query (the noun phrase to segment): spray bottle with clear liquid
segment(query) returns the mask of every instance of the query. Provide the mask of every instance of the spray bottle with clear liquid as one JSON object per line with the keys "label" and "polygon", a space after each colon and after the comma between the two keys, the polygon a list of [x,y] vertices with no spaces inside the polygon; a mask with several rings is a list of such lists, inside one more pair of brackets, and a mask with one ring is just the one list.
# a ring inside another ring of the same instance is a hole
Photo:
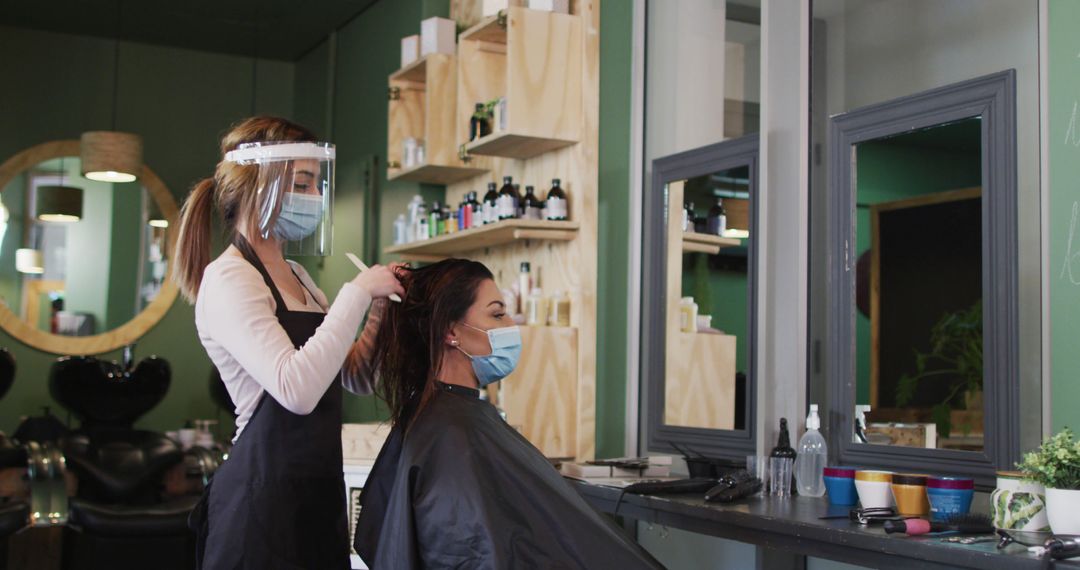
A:
{"label": "spray bottle with clear liquid", "polygon": [[825,493],[823,474],[827,461],[828,454],[826,441],[819,431],[820,425],[820,419],[818,415],[818,405],[812,403],[806,424],[807,430],[800,440],[794,467],[798,495],[820,497]]}

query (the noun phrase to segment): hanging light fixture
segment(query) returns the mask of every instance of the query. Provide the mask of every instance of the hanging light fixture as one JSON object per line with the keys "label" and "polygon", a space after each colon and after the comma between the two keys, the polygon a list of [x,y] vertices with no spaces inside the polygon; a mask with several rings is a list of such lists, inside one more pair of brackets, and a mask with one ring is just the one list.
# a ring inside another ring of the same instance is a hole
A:
{"label": "hanging light fixture", "polygon": [[21,248],[16,250],[16,268],[18,272],[29,274],[40,274],[44,273],[44,257],[42,251],[38,249],[28,248]]}
{"label": "hanging light fixture", "polygon": [[149,197],[148,206],[147,222],[149,226],[156,228],[167,228],[169,224],[167,219],[162,213],[155,200],[151,197]]}
{"label": "hanging light fixture", "polygon": [[59,183],[55,185],[44,185],[36,187],[36,216],[38,220],[45,222],[53,222],[70,223],[80,221],[82,217],[83,195],[83,188],[64,185],[64,177],[65,171],[63,158],[61,158],[60,166]]}
{"label": "hanging light fixture", "polygon": [[117,131],[119,72],[119,41],[121,18],[121,1],[117,1],[117,19],[114,49],[114,79],[112,121],[112,131],[91,131],[83,133],[80,140],[81,168],[82,175],[91,180],[122,183],[136,181],[141,170],[143,162],[142,138],[135,134]]}

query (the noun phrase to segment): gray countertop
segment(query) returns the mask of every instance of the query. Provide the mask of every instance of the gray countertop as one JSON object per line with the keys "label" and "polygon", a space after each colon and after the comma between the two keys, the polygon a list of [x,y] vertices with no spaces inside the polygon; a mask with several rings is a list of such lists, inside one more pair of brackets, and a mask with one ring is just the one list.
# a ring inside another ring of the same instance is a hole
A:
{"label": "gray countertop", "polygon": [[[865,527],[846,520],[820,520],[823,515],[848,513],[849,507],[830,507],[824,498],[798,497],[783,499],[772,497],[757,497],[726,505],[707,503],[697,495],[644,496],[625,494],[615,512],[620,490],[568,479],[589,503],[600,511],[641,521],[739,541],[790,552],[879,568],[977,568],[981,570],[1005,570],[1046,568],[1042,560],[1028,553],[1025,547],[1015,544],[999,551],[995,542],[966,545],[942,542],[939,537],[928,536],[916,537],[886,534],[881,527]],[[1080,560],[1056,562],[1056,568],[1080,568]]]}

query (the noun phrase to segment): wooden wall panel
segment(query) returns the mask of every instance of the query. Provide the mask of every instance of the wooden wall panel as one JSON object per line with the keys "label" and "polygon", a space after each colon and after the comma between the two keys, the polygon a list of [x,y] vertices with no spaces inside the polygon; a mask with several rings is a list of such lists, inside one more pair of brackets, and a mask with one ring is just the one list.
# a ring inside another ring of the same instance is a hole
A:
{"label": "wooden wall panel", "polygon": [[581,37],[580,17],[565,15],[553,15],[538,10],[510,10],[507,27],[508,42],[506,59],[509,68],[523,72],[509,74],[506,89],[508,112],[508,130],[515,133],[550,139],[579,140],[581,136],[582,72],[581,44],[573,39]]}
{"label": "wooden wall panel", "polygon": [[669,337],[675,341],[669,344],[668,367],[665,382],[665,424],[678,426],[727,430],[734,429],[735,393],[735,368],[737,341],[736,336],[701,333],[689,333],[669,331]]}
{"label": "wooden wall panel", "polygon": [[498,403],[507,414],[508,421],[548,457],[574,457],[576,452],[576,410],[578,370],[578,329],[563,327],[542,327],[522,326],[523,348],[522,357],[517,371],[500,383]]}

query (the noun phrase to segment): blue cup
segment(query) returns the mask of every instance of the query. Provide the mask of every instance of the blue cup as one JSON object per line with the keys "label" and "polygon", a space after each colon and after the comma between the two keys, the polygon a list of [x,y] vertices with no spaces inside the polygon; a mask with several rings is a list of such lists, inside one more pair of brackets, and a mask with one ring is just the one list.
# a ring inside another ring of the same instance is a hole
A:
{"label": "blue cup", "polygon": [[858,501],[858,497],[855,485],[855,469],[846,467],[825,467],[823,478],[830,504],[841,506],[848,506],[855,505]]}

